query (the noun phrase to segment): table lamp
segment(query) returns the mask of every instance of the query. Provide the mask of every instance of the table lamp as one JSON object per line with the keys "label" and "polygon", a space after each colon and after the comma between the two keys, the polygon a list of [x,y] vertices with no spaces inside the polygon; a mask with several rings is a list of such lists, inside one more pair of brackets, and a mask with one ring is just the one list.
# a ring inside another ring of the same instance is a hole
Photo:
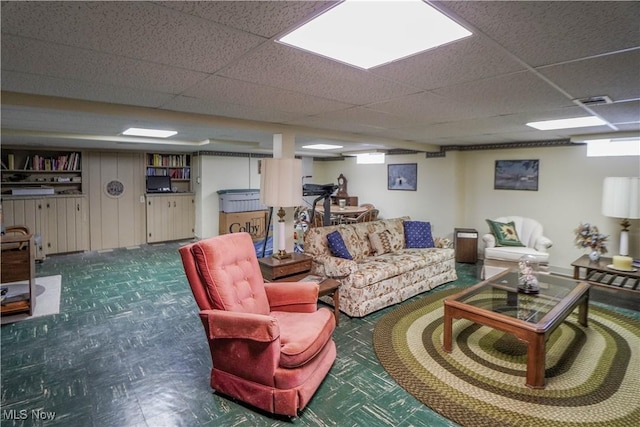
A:
{"label": "table lamp", "polygon": [[629,219],[640,219],[640,177],[606,177],[603,184],[602,215],[622,219],[621,224],[622,230],[621,230],[619,254],[624,257],[628,256],[629,248],[629,230],[630,224]]}
{"label": "table lamp", "polygon": [[302,161],[299,159],[287,158],[267,158],[262,160],[260,199],[262,203],[267,206],[279,208],[277,214],[279,218],[278,223],[278,252],[273,254],[273,258],[282,259],[292,257],[286,251],[286,242],[285,223],[284,219],[285,215],[284,207],[291,207],[300,205],[302,201],[302,187],[301,183],[302,175]]}

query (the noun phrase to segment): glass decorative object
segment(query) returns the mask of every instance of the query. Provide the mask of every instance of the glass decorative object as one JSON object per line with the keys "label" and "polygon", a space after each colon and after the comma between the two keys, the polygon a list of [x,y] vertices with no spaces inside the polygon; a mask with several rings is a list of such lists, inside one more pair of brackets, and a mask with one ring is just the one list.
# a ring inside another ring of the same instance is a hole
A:
{"label": "glass decorative object", "polygon": [[529,255],[524,255],[519,259],[518,266],[519,267],[518,274],[518,291],[529,294],[534,294],[539,292],[538,274],[539,268],[539,263],[535,256]]}

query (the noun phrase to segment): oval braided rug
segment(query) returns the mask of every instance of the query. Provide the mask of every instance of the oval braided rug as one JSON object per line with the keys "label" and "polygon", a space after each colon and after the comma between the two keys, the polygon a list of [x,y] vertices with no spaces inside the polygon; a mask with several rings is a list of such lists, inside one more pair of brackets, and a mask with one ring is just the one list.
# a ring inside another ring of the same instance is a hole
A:
{"label": "oval braided rug", "polygon": [[464,426],[591,426],[640,426],[640,322],[636,320],[592,304],[589,308],[589,328],[581,327],[574,312],[556,329],[547,342],[546,373],[546,388],[540,391],[524,386],[526,367],[526,345],[510,335],[458,318],[453,323],[454,350],[449,354],[442,350],[443,312],[443,298],[461,290],[454,288],[434,294],[400,307],[382,317],[376,325],[373,336],[374,349],[385,370],[408,392],[433,410]]}

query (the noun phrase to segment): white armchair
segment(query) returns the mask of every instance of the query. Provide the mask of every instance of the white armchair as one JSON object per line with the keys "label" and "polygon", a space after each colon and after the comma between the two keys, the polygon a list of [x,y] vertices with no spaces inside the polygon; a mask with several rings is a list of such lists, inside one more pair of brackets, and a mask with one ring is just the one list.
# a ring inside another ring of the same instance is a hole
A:
{"label": "white armchair", "polygon": [[[519,239],[524,246],[497,246],[495,236],[491,233],[483,235],[482,239],[484,243],[484,267],[492,267],[507,268],[514,267],[518,260],[525,255],[533,255],[539,263],[544,266],[548,265],[549,257],[548,249],[552,246],[552,241],[543,235],[543,227],[539,222],[533,219],[519,216],[508,216],[506,217],[500,217],[493,220],[502,223],[508,223],[513,222]],[[487,273],[485,268],[485,279],[496,273],[494,269],[491,274]]]}

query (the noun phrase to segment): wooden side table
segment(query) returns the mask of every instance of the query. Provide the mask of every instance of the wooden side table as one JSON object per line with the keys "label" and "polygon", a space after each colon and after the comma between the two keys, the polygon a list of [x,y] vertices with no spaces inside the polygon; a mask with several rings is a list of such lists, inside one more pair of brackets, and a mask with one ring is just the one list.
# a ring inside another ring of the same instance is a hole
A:
{"label": "wooden side table", "polygon": [[281,259],[277,259],[270,256],[258,259],[261,271],[265,280],[270,281],[275,281],[279,279],[299,274],[305,273],[305,276],[311,270],[312,258],[307,255],[299,253],[292,253],[290,258]]}
{"label": "wooden side table", "polygon": [[[8,315],[23,312],[27,312],[31,317],[35,308],[36,299],[35,288],[35,253],[34,238],[32,234],[27,235],[5,236],[0,236],[0,246],[3,248],[0,256],[0,283],[7,283],[28,280],[27,293],[24,298],[20,297],[15,301],[11,301],[8,297],[2,304],[0,310],[1,315]],[[25,249],[14,249],[20,247],[24,242],[28,247]]]}
{"label": "wooden side table", "polygon": [[321,297],[326,295],[333,296],[334,311],[334,315],[336,323],[336,326],[339,325],[339,288],[341,283],[334,279],[328,278],[319,283],[319,291],[318,296]]}
{"label": "wooden side table", "polygon": [[[613,262],[612,258],[601,257],[599,261],[594,262],[589,259],[588,255],[583,255],[571,264],[574,268],[574,279],[579,280],[586,280],[593,284],[605,286],[623,290],[640,291],[640,273],[636,267],[631,271],[626,271],[616,270],[609,267]],[[585,270],[584,277],[581,277],[581,269]]]}
{"label": "wooden side table", "polygon": [[[311,265],[311,258],[307,255],[298,253],[294,253],[291,258],[279,260],[271,257],[259,258],[258,260],[264,280],[268,282],[293,282],[300,281],[310,275]],[[334,305],[334,315],[337,326],[339,323],[339,288],[341,283],[335,279],[325,278],[318,283],[319,287],[318,297],[327,296],[332,296]]]}

